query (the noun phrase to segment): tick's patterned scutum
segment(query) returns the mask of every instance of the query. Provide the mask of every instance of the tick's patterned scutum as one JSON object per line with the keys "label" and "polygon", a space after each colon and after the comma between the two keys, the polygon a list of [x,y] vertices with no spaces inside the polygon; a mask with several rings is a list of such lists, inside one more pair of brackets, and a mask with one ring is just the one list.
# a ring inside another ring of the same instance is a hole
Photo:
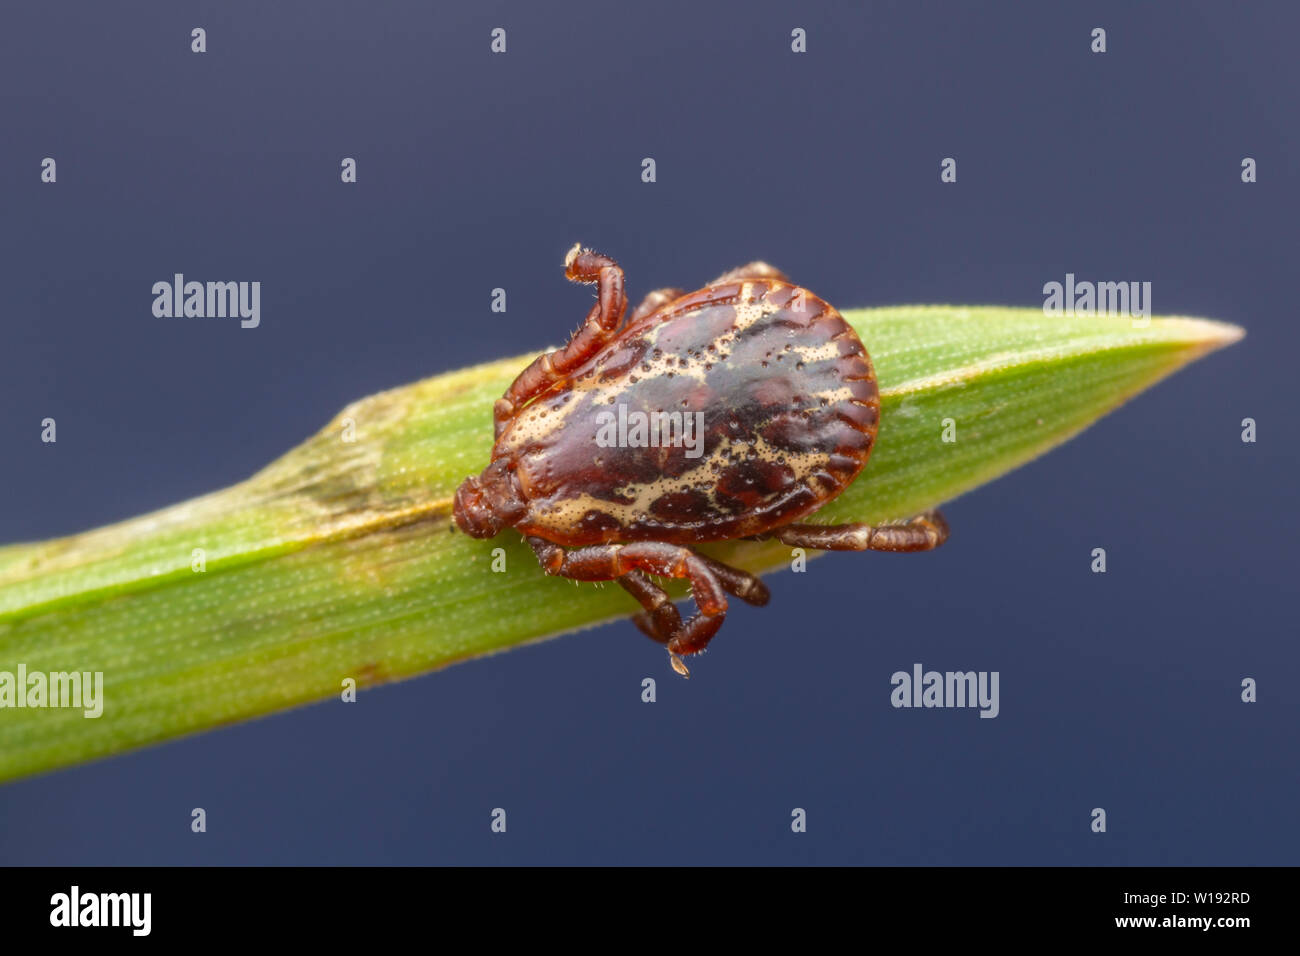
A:
{"label": "tick's patterned scutum", "polygon": [[[680,297],[629,325],[579,367],[519,411],[500,436],[491,457],[510,459],[528,511],[513,526],[567,547],[621,541],[703,542],[750,536],[802,518],[839,494],[862,471],[875,440],[879,414],[878,390],[870,360],[857,335],[834,308],[806,290],[774,279],[754,278],[714,286]],[[621,404],[629,414],[703,413],[703,450],[691,458],[685,443],[655,447],[601,447],[601,411],[617,415]]]}

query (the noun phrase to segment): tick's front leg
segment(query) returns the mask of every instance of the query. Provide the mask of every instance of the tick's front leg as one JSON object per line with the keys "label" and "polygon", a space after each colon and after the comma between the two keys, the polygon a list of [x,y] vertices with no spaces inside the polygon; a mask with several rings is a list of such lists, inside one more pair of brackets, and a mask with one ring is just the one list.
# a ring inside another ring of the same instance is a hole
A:
{"label": "tick's front leg", "polygon": [[566,255],[565,274],[572,281],[598,284],[597,302],[592,306],[583,325],[563,348],[541,355],[518,376],[502,398],[497,400],[494,407],[495,436],[499,435],[520,407],[581,364],[614,336],[625,314],[627,305],[622,268],[611,258],[576,245]]}

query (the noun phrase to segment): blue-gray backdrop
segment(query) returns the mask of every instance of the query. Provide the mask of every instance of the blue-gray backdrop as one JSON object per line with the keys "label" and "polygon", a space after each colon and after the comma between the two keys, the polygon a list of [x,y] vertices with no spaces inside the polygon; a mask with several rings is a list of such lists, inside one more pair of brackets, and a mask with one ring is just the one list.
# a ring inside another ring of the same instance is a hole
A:
{"label": "blue-gray backdrop", "polygon": [[[944,302],[1040,305],[1042,284],[1065,274],[1153,282],[1156,312],[1213,315],[1248,327],[1245,341],[1186,370],[1050,456],[949,506],[955,539],[924,563],[871,555],[828,556],[802,576],[776,575],[769,609],[739,608],[692,682],[672,680],[660,653],[624,622],[366,693],[356,706],[319,705],[0,788],[0,860],[12,863],[622,863],[1159,864],[1297,861],[1295,554],[1296,303],[1297,7],[1289,3],[1049,3],[697,4],[174,3],[8,5],[0,16],[0,448],[4,448],[0,542],[51,537],[127,517],[240,480],[318,428],[348,400],[423,376],[554,342],[575,325],[589,297],[561,279],[560,257],[579,238],[621,259],[635,295],[660,284],[694,284],[745,259],[768,258],[838,305]],[[150,284],[173,273],[263,280],[262,327],[153,318]],[[890,709],[888,675],[913,664],[1001,671],[1001,715]],[[359,184],[339,184],[340,157],[359,159]],[[659,703],[640,703],[639,680],[659,677]],[[489,833],[491,808],[509,808],[508,834]],[[959,183],[938,182],[943,156],[959,159]],[[1108,548],[1108,574],[1088,573],[1089,551]],[[38,442],[44,416],[58,418],[57,446]],[[58,158],[58,185],[38,181],[44,156]],[[509,288],[509,312],[487,311],[495,286]],[[193,806],[208,809],[208,834],[189,832]],[[1260,680],[1258,704],[1238,700],[1245,676]],[[489,31],[507,28],[507,54],[490,54]],[[808,833],[791,833],[790,808],[807,808]],[[1108,809],[1108,833],[1090,832],[1091,808]],[[207,29],[208,53],[189,52],[194,26]],[[657,158],[657,184],[639,181],[644,156]],[[1258,183],[1240,182],[1244,156],[1258,160]],[[1245,416],[1259,421],[1256,445],[1238,437]],[[1107,53],[1090,52],[1091,29],[1107,29]],[[790,52],[792,28],[807,30],[807,54]]]}

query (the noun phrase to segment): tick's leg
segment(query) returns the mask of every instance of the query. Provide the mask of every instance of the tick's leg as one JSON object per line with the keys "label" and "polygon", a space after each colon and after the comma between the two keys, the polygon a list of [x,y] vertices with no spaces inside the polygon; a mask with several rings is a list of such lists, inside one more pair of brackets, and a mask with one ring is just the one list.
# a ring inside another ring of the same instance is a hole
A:
{"label": "tick's leg", "polygon": [[664,589],[650,579],[644,572],[633,570],[617,580],[619,584],[641,603],[646,610],[635,615],[633,619],[637,627],[650,638],[662,644],[667,644],[673,634],[680,630],[682,625],[680,616],[671,599]]}
{"label": "tick's leg", "polygon": [[593,354],[615,334],[624,316],[627,304],[623,272],[614,259],[575,245],[566,256],[565,274],[571,281],[598,284],[598,300],[591,308],[583,325],[561,349],[541,355],[521,373],[494,407],[495,432],[498,436],[519,408],[555,382],[561,379]]}
{"label": "tick's leg", "polygon": [[848,524],[833,526],[809,524],[792,524],[776,530],[767,535],[788,545],[823,550],[867,550],[893,552],[915,552],[931,550],[943,544],[950,534],[948,524],[939,511],[929,511],[900,523],[875,526],[863,524]]}
{"label": "tick's leg", "polygon": [[680,297],[685,294],[685,290],[678,288],[662,288],[650,292],[641,302],[631,314],[629,324],[634,323],[640,319],[666,304]]}
{"label": "tick's leg", "polygon": [[790,283],[789,279],[784,273],[767,263],[760,261],[755,261],[729,271],[711,281],[708,285],[718,285],[746,279],[774,279],[783,282]]}
{"label": "tick's leg", "polygon": [[[637,627],[650,638],[665,645],[682,626],[680,616],[666,591],[655,583],[643,572],[635,570],[618,579],[619,583],[647,609],[632,618]],[[770,598],[769,591],[760,579],[749,573],[718,562],[703,555],[698,555],[716,576],[725,591],[755,606],[765,606]]]}
{"label": "tick's leg", "polygon": [[716,576],[726,592],[754,606],[765,606],[771,597],[767,587],[757,576],[745,571],[722,563],[706,556],[696,554]]}
{"label": "tick's leg", "polygon": [[667,644],[675,669],[682,674],[686,669],[677,656],[694,654],[703,650],[722,625],[727,608],[725,588],[712,569],[713,562],[684,547],[658,542],[643,542],[590,546],[567,552],[559,546],[539,537],[531,536],[526,538],[546,573],[583,581],[615,580],[633,570],[640,570],[653,575],[689,580],[698,612],[667,639]]}
{"label": "tick's leg", "polygon": [[632,619],[635,626],[645,635],[657,643],[666,645],[671,636],[672,632],[662,630],[652,617],[649,612],[642,611],[633,615]]}

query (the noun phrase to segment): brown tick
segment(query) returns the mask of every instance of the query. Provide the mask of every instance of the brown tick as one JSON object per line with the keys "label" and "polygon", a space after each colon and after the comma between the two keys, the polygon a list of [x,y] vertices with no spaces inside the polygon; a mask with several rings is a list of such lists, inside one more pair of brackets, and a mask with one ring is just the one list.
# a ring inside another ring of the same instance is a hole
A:
{"label": "brown tick", "polygon": [[[882,526],[799,523],[842,492],[864,467],[878,431],[879,397],[873,366],[856,333],[836,309],[760,261],[727,272],[697,292],[663,288],[649,294],[627,321],[623,270],[608,257],[576,245],[564,260],[567,279],[598,285],[598,300],[566,346],[535,359],[494,406],[495,442],[488,467],[463,482],[455,495],[454,520],[464,532],[486,539],[511,526],[523,534],[546,573],[583,581],[616,580],[645,607],[634,619],[642,632],[667,647],[674,670],[689,675],[681,657],[701,652],[723,624],[729,594],[755,605],[766,605],[770,592],[756,576],[699,554],[693,545],[739,538],[778,540],[793,547],[827,550],[925,551],[946,540],[949,527],[937,511]],[[688,579],[698,612],[686,622],[652,576]]]}

